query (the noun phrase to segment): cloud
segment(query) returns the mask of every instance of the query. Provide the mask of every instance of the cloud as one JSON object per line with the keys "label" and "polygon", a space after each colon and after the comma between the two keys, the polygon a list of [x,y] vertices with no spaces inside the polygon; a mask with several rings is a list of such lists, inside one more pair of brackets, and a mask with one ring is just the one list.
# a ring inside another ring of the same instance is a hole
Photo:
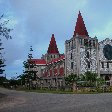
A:
{"label": "cloud", "polygon": [[22,65],[24,60],[20,59],[16,60],[12,63],[17,66],[20,65],[18,66]]}

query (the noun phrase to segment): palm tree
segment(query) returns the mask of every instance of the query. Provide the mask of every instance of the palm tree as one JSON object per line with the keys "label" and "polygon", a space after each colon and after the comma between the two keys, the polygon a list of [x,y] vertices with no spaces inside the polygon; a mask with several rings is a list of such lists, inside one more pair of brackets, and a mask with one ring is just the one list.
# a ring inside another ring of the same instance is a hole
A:
{"label": "palm tree", "polygon": [[78,78],[76,74],[71,73],[68,77],[65,77],[65,81],[66,85],[72,86],[73,90],[76,90],[77,82],[79,78]]}

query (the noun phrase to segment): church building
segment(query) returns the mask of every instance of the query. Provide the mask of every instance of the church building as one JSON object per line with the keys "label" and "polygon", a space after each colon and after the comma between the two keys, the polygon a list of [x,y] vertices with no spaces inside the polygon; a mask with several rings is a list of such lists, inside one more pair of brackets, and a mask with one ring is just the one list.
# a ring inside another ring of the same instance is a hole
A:
{"label": "church building", "polygon": [[65,85],[65,83],[64,78],[72,73],[77,75],[78,76],[81,74],[83,74],[88,71],[99,74],[98,75],[98,77],[102,77],[107,81],[109,82],[109,85],[112,85],[112,41],[108,38],[100,42],[98,42],[98,38],[95,36],[94,38],[90,37],[87,30],[83,19],[80,10],[79,12],[75,28],[74,29],[73,35],[70,39],[65,41],[65,54],[60,54],[57,46],[54,34],[52,34],[50,43],[46,54],[44,55],[42,55],[41,59],[33,59],[29,60],[32,61],[35,65],[35,69],[33,70],[37,71],[37,78],[38,76],[41,80],[42,81],[38,84],[44,87],[49,87],[51,86],[57,88]]}

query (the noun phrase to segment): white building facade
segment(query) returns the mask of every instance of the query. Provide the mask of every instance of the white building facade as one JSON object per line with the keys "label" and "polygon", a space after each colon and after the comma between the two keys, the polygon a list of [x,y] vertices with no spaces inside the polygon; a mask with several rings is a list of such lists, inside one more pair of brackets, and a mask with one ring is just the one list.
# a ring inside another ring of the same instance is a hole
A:
{"label": "white building facade", "polygon": [[78,77],[81,74],[83,74],[88,71],[90,71],[94,73],[97,73],[99,77],[102,77],[112,85],[111,83],[112,77],[112,40],[111,40],[108,38],[100,42],[99,43],[97,37],[92,38],[90,37],[89,36],[84,23],[81,13],[79,12],[77,20],[73,37],[69,40],[66,40],[65,43],[65,76],[67,76],[71,74],[72,73],[77,75]]}

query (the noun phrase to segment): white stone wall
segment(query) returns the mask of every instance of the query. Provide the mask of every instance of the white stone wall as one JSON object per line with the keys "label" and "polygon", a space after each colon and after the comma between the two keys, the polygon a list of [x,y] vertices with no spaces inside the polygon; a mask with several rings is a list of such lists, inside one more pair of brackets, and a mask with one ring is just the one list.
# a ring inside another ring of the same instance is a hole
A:
{"label": "white stone wall", "polygon": [[[66,59],[67,57],[66,63],[67,75],[71,74],[72,73],[76,74],[76,64],[77,66],[76,61],[77,58],[76,53],[77,53],[76,49],[72,49],[74,50],[68,50],[66,53]],[[71,69],[71,62],[73,62],[73,69]],[[71,54],[72,52],[72,56],[73,58],[71,60]]]}
{"label": "white stone wall", "polygon": [[[88,71],[91,71],[97,73],[97,54],[95,53],[97,53],[96,49],[92,48],[91,50],[89,49],[86,50],[85,48],[80,48],[80,74],[82,74]],[[86,52],[90,52],[89,53],[90,58],[88,59],[86,56]],[[88,68],[87,61],[87,59],[90,63],[90,68]]]}
{"label": "white stone wall", "polygon": [[[66,56],[66,68],[65,72],[66,70],[66,75],[68,75],[72,73],[77,74],[77,75],[85,73],[87,71],[91,71],[95,73],[98,73],[98,57],[97,59],[98,47],[97,49],[98,44],[97,40],[94,38],[89,38],[88,36],[88,41],[91,40],[92,43],[93,41],[94,39],[95,43],[95,47],[93,46],[93,42],[92,45],[91,50],[90,47],[85,47],[84,44],[84,38],[82,37],[76,37],[74,38],[69,39],[71,40],[66,41],[65,45],[66,51],[65,49],[66,53],[65,52]],[[71,62],[75,63],[74,64],[73,69],[71,69]],[[90,68],[88,68],[87,61],[91,62],[90,63]],[[87,53],[88,51],[89,53],[89,59],[86,57]],[[71,59],[71,54],[72,52],[73,59]],[[81,44],[81,40],[82,38],[82,42]],[[71,44],[72,42],[73,44],[73,45]]]}
{"label": "white stone wall", "polygon": [[[100,65],[100,69],[101,73],[103,70],[105,74],[106,72],[111,71],[112,73],[112,60],[107,60],[104,55],[103,50],[104,46],[108,44],[112,46],[112,40],[111,40],[108,38],[106,38],[106,39],[100,42],[99,43],[99,57]],[[104,62],[104,68],[102,68],[102,66],[101,62]],[[107,68],[107,62],[109,62],[109,68]]]}

